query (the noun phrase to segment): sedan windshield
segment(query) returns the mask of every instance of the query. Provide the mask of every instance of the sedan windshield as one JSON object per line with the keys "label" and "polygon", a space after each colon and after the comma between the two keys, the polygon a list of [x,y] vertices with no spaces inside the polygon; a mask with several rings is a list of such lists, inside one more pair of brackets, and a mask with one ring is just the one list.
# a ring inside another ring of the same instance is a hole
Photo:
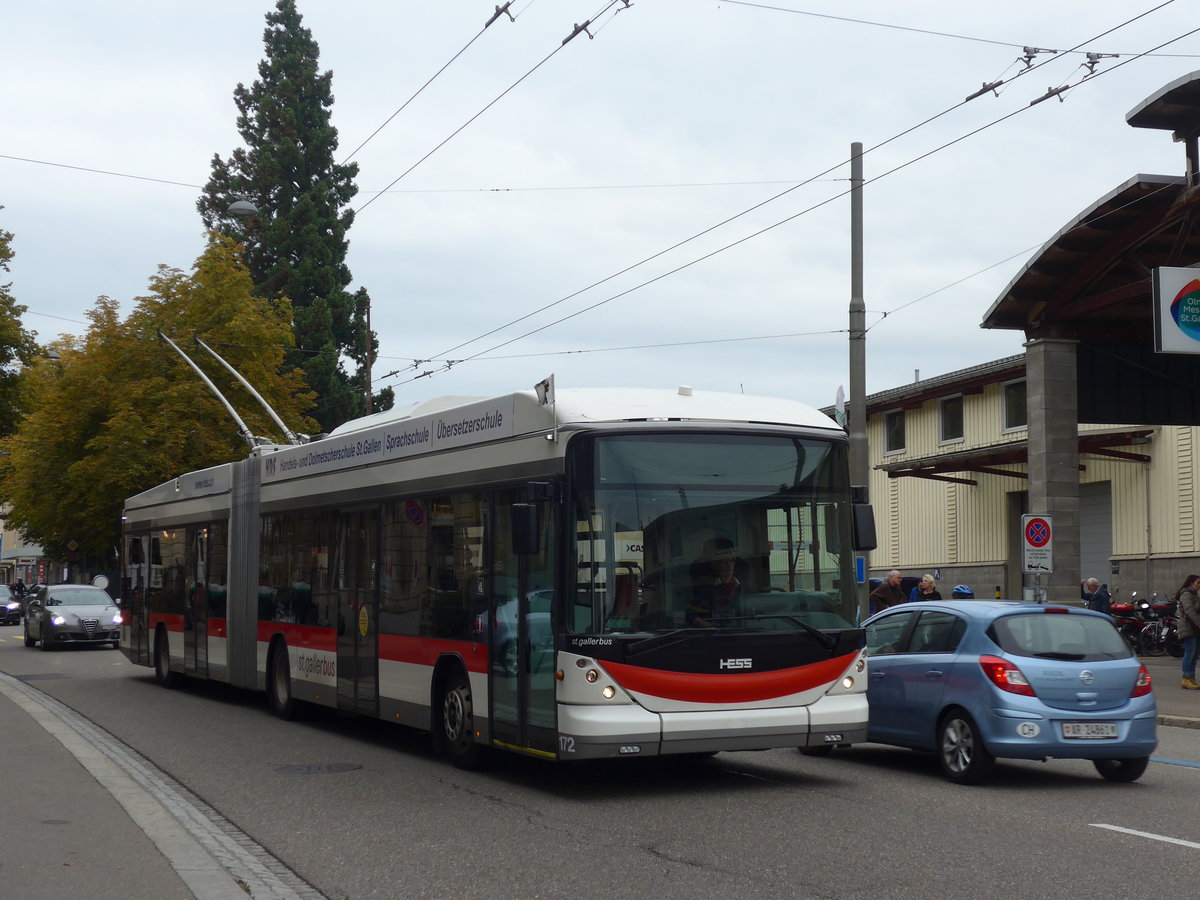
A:
{"label": "sedan windshield", "polygon": [[690,432],[686,433],[588,436],[576,439],[571,450],[576,581],[570,626],[578,633],[639,633],[710,627],[795,631],[846,628],[856,619],[856,599],[843,447],[831,441],[785,436]]}
{"label": "sedan windshield", "polygon": [[80,587],[76,588],[58,589],[48,594],[45,605],[52,606],[106,605],[112,602],[108,594],[102,589]]}

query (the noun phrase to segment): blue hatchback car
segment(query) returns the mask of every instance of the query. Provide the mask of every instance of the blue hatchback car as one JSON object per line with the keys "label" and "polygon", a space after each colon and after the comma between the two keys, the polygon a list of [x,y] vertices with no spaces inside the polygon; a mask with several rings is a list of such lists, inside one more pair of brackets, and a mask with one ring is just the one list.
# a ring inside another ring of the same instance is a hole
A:
{"label": "blue hatchback car", "polygon": [[935,752],[946,776],[956,783],[977,784],[991,774],[996,758],[1036,759],[1067,758],[1092,760],[1099,773],[1108,780],[1130,783],[1142,775],[1155,748],[1157,712],[1150,676],[1106,615],[1074,607],[1005,602],[910,602],[884,610],[864,622],[868,654],[869,741]]}

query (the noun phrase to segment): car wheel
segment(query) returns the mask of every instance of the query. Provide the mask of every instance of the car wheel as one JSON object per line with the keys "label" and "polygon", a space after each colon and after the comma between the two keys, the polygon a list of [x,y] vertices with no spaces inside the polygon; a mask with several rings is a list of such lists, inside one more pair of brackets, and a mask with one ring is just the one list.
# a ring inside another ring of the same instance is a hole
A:
{"label": "car wheel", "polygon": [[268,697],[272,711],[279,719],[290,720],[295,716],[296,706],[290,687],[290,666],[287,645],[278,639],[272,648],[267,689]]}
{"label": "car wheel", "polygon": [[1132,782],[1140,778],[1148,766],[1149,757],[1128,759],[1100,759],[1092,761],[1096,769],[1106,780],[1115,782],[1126,783]]}
{"label": "car wheel", "polygon": [[468,677],[460,669],[450,677],[442,700],[442,739],[447,756],[455,766],[465,769],[477,768],[482,761],[484,747],[475,741],[473,722],[473,699]]}
{"label": "car wheel", "polygon": [[28,624],[26,621],[24,628],[24,645],[27,647],[32,647],[36,644],[36,640],[29,635]]}
{"label": "car wheel", "polygon": [[977,784],[989,776],[994,768],[995,758],[986,747],[973,720],[965,711],[958,710],[946,714],[941,721],[938,734],[939,760],[944,774],[952,781],[959,784]]}
{"label": "car wheel", "polygon": [[176,683],[176,676],[170,667],[170,657],[169,644],[165,630],[160,629],[156,634],[155,647],[155,677],[158,683],[166,688],[173,688]]}
{"label": "car wheel", "polygon": [[40,641],[40,649],[44,651],[48,651],[52,649],[50,642],[47,638],[43,629],[42,635]]}

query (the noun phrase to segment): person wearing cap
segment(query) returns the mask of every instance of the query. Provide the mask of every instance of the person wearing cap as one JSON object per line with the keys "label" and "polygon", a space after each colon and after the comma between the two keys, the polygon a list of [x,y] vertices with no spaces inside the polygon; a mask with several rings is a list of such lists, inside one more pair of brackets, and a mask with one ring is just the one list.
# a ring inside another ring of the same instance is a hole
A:
{"label": "person wearing cap", "polygon": [[868,598],[873,612],[877,612],[905,601],[902,585],[902,572],[894,569],[888,575],[870,594]]}
{"label": "person wearing cap", "polygon": [[1107,614],[1111,614],[1111,597],[1106,587],[1097,578],[1091,577],[1081,583],[1081,597],[1085,602],[1086,608]]}
{"label": "person wearing cap", "polygon": [[687,619],[689,624],[699,627],[713,627],[715,620],[737,615],[742,595],[742,584],[736,576],[737,556],[732,539],[720,537],[706,542],[700,567],[701,575],[695,588],[692,601],[687,608]]}

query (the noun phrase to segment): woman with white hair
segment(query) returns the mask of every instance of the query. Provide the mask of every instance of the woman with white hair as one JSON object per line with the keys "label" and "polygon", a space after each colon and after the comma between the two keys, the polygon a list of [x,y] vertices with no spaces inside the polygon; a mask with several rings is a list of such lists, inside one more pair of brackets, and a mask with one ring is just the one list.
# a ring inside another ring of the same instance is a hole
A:
{"label": "woman with white hair", "polygon": [[917,585],[911,590],[909,598],[909,602],[925,601],[941,601],[942,597],[936,588],[936,583],[934,577],[930,574],[924,574]]}

